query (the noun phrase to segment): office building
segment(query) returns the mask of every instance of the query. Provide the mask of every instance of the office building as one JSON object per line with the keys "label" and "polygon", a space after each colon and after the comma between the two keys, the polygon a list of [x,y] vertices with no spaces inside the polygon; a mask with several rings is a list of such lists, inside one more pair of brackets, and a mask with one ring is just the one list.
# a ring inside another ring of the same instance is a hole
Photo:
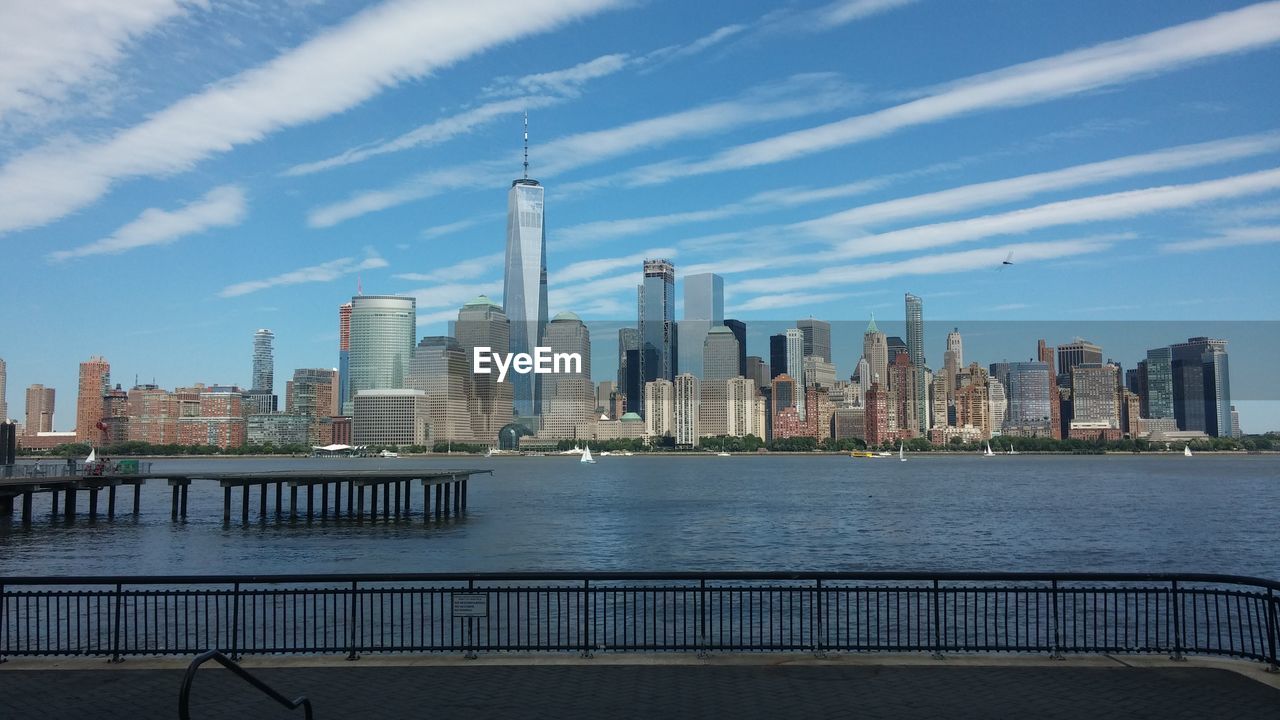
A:
{"label": "office building", "polygon": [[1051,417],[1049,388],[1053,380],[1051,365],[1046,361],[1007,363],[1008,371],[1005,375],[1007,404],[1002,433],[1023,436],[1051,436]]}
{"label": "office building", "polygon": [[254,332],[253,342],[252,375],[251,392],[270,394],[274,393],[274,364],[273,347],[274,335],[272,331],[267,329],[260,329]]}
{"label": "office building", "polygon": [[703,352],[704,364],[701,382],[701,397],[699,423],[700,434],[714,436],[727,434],[728,423],[728,380],[739,376],[739,342],[730,328],[721,325],[712,328],[706,335]]}
{"label": "office building", "polygon": [[[463,306],[459,311],[455,329],[456,340],[470,364],[476,347],[487,347],[496,352],[506,352],[510,346],[511,325],[502,308],[486,296],[481,295]],[[499,381],[496,373],[472,375],[472,398],[470,411],[473,436],[477,442],[496,446],[500,430],[512,421],[514,409],[514,388],[510,380]]]}
{"label": "office building", "polygon": [[988,393],[990,428],[993,435],[1000,433],[1006,419],[1008,403],[1006,389],[1003,383],[991,377],[988,381]]}
{"label": "office building", "polygon": [[788,371],[797,386],[795,396],[795,406],[798,418],[802,423],[806,418],[805,399],[803,389],[805,380],[804,375],[804,337],[802,331],[798,328],[790,328],[785,331],[786,343],[786,364]]}
{"label": "office building", "polygon": [[25,433],[33,436],[41,432],[52,432],[56,397],[56,392],[54,388],[48,388],[40,384],[34,384],[27,387],[25,402]]}
{"label": "office building", "polygon": [[644,391],[640,370],[639,350],[640,346],[638,328],[619,328],[618,335],[618,389],[625,401],[623,404],[624,410],[629,409],[639,411],[643,405],[643,399],[638,396]]}
{"label": "office building", "polygon": [[818,357],[829,362],[833,361],[831,345],[831,325],[827,322],[810,318],[797,322],[797,328],[803,333],[803,355],[807,357]]}
{"label": "office building", "polygon": [[1120,429],[1119,386],[1119,368],[1114,364],[1082,363],[1075,363],[1070,368],[1072,395],[1072,424],[1084,423],[1091,427],[1104,422],[1109,428]]}
{"label": "office building", "polygon": [[336,407],[339,394],[339,372],[331,369],[317,368],[295,369],[292,380],[288,383],[289,391],[286,398],[286,414],[309,418],[308,442],[313,445],[328,445],[327,440],[331,438],[331,426],[323,420],[338,414]]}
{"label": "office building", "polygon": [[643,262],[643,282],[638,290],[638,323],[640,346],[641,383],[659,379],[673,379],[676,369],[674,306],[675,268],[670,261],[663,259],[650,259]]}
{"label": "office building", "polygon": [[427,336],[422,339],[414,350],[406,380],[407,388],[421,391],[426,395],[427,444],[458,442],[473,442],[471,405],[473,396],[471,360],[455,338],[447,336]]}
{"label": "office building", "polygon": [[372,389],[358,391],[353,401],[352,428],[352,443],[356,445],[384,445],[393,446],[428,445],[430,437],[430,425],[428,401],[425,391],[413,389]]}
{"label": "office building", "polygon": [[723,324],[723,278],[713,273],[700,273],[684,277],[684,315],[678,326],[678,344],[679,356],[677,364],[678,371],[701,375],[702,367],[702,351],[706,335],[712,327]]}
{"label": "office building", "polygon": [[543,376],[542,419],[538,437],[551,439],[589,439],[595,436],[594,425],[597,418],[594,386],[591,379],[590,357],[591,349],[589,330],[576,314],[562,311],[548,324],[544,337],[544,343],[556,355],[578,355],[581,359],[581,366],[556,368],[555,372]]}
{"label": "office building", "polygon": [[[507,235],[504,268],[503,308],[510,325],[510,353],[532,353],[534,348],[542,345],[548,319],[546,247],[544,189],[538,182],[528,177],[527,147],[528,135],[526,118],[525,138],[526,156],[523,177],[513,181],[508,194]],[[514,374],[512,380],[515,414],[530,419],[541,414],[541,374]]]}
{"label": "office building", "polygon": [[863,357],[867,360],[870,377],[866,381],[868,387],[877,382],[881,384],[882,390],[887,390],[888,380],[887,370],[889,361],[887,339],[886,335],[879,330],[873,315],[864,334],[863,351]]}
{"label": "office building", "polygon": [[247,442],[252,445],[273,445],[277,447],[291,445],[315,445],[310,439],[313,417],[286,413],[265,414],[250,415],[245,421]]}
{"label": "office building", "polygon": [[405,388],[405,377],[416,341],[416,300],[410,297],[375,295],[357,295],[352,298],[349,362],[349,386],[352,397],[365,390],[400,389]]}
{"label": "office building", "polygon": [[342,409],[351,399],[349,392],[350,383],[349,378],[350,324],[352,306],[350,302],[339,305],[339,364],[338,368],[339,378],[339,390],[337,398],[337,409],[334,413],[335,417],[342,414]]}
{"label": "office building", "polygon": [[7,366],[3,358],[0,358],[0,422],[6,422],[9,418],[8,412],[7,391]]}
{"label": "office building", "polygon": [[915,398],[916,434],[923,436],[929,427],[928,385],[926,379],[926,361],[924,353],[924,333],[922,299],[908,292],[905,299],[907,334],[906,342],[910,361],[914,369]]}
{"label": "office building", "polygon": [[787,359],[787,335],[784,333],[770,336],[769,340],[770,350],[770,358],[769,362],[770,374],[770,380],[782,374],[788,374]]}
{"label": "office building", "polygon": [[753,380],[743,377],[736,377],[725,381],[726,393],[726,406],[725,435],[733,437],[743,437],[750,435],[763,438],[765,433],[763,425],[763,401]]}
{"label": "office building", "polygon": [[101,430],[97,427],[103,416],[102,399],[110,388],[110,365],[103,357],[93,357],[79,365],[76,425],[75,429],[78,442],[99,443],[101,438]]}
{"label": "office building", "polygon": [[645,384],[645,405],[648,411],[644,419],[646,436],[652,438],[674,437],[676,432],[675,423],[675,386],[673,382],[662,379],[658,379]]}
{"label": "office building", "polygon": [[804,379],[805,387],[819,386],[828,390],[834,387],[836,382],[836,372],[835,365],[821,357],[813,356],[807,356],[803,357]]}
{"label": "office building", "polygon": [[1225,437],[1231,433],[1230,409],[1231,404],[1228,356],[1226,349],[1227,341],[1194,336],[1186,342],[1171,345],[1171,365],[1173,385],[1174,415],[1179,429],[1183,431],[1201,431],[1210,436]]}
{"label": "office building", "polygon": [[1062,387],[1071,387],[1071,371],[1074,366],[1080,364],[1099,365],[1103,363],[1102,350],[1100,346],[1080,338],[1075,338],[1072,342],[1057,347],[1058,364],[1058,384]]}
{"label": "office building", "polygon": [[958,385],[959,376],[964,366],[963,359],[963,341],[957,327],[946,336],[946,347],[943,357],[943,373],[946,378],[946,396],[950,402],[954,397],[954,392]]}
{"label": "office building", "polygon": [[699,421],[701,398],[700,380],[690,373],[682,373],[676,377],[673,383],[675,404],[673,419],[677,447],[695,447],[700,436]]}

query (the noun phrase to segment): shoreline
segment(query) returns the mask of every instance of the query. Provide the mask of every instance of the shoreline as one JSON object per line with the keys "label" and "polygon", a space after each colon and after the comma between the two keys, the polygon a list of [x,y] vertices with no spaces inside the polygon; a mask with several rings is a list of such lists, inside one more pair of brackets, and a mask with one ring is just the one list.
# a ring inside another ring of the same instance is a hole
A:
{"label": "shoreline", "polygon": [[[477,453],[430,453],[414,454],[400,453],[397,458],[384,458],[375,456],[357,457],[325,457],[310,455],[281,454],[223,455],[132,455],[108,456],[116,461],[125,459],[148,461],[165,460],[257,460],[280,459],[303,460],[317,459],[334,460],[374,460],[462,458],[487,460],[542,457],[549,458],[578,456],[574,454],[561,455],[558,451],[537,455],[506,453],[487,456]],[[1100,453],[1056,451],[1020,451],[1014,456],[998,452],[994,457],[1062,456],[1069,457],[1112,456],[1183,456],[1180,450],[1164,451],[1104,451]],[[731,457],[810,456],[848,456],[849,451],[770,451],[766,452],[729,452]],[[668,452],[633,452],[632,456],[610,455],[606,457],[720,458],[717,452],[699,451]],[[1259,456],[1280,455],[1280,451],[1272,450],[1247,451],[1243,450],[1205,450],[1195,452],[1194,457],[1207,456]],[[979,451],[909,451],[904,454],[910,458],[935,457],[960,457],[967,456],[986,457]],[[34,462],[51,461],[66,461],[66,457],[19,455],[17,460]],[[889,454],[872,458],[860,457],[853,459],[897,458],[896,451]]]}

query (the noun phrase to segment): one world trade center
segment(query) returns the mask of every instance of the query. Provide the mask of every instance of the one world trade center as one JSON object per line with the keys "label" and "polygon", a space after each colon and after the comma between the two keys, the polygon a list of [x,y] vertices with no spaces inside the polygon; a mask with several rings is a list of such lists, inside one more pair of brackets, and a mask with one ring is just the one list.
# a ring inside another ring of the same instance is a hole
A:
{"label": "one world trade center", "polygon": [[[508,195],[507,237],[504,270],[504,310],[510,322],[511,332],[510,353],[532,353],[536,347],[541,345],[548,320],[546,241],[544,225],[544,189],[539,182],[528,177],[528,126],[525,116],[525,136],[524,177],[514,180]],[[533,418],[541,413],[540,375],[531,373],[512,373],[515,414],[521,418]]]}

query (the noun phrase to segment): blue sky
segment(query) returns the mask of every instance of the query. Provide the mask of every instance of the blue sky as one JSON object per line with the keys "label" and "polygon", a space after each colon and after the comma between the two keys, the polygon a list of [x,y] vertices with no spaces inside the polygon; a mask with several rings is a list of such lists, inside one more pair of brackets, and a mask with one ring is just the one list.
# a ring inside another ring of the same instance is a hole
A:
{"label": "blue sky", "polygon": [[[500,297],[506,189],[520,171],[521,112],[530,114],[530,174],[546,184],[551,307],[601,321],[631,320],[641,259],[671,257],[679,274],[709,270],[725,275],[726,314],[752,322],[815,316],[835,321],[901,320],[903,291],[921,295],[930,321],[1274,320],[1280,225],[1280,3],[1137,1],[1050,3],[922,0],[696,3],[632,0],[384,2],[138,0],[85,9],[69,0],[0,8],[0,235],[10,415],[21,417],[22,389],[36,381],[59,389],[57,427],[73,424],[77,363],[96,353],[108,357],[117,383],[248,383],[252,332],[262,326],[276,331],[277,385],[297,367],[336,366],[337,306],[355,291],[417,295],[420,335],[441,334],[461,303],[482,292]],[[1246,431],[1280,426],[1271,403],[1247,408]],[[928,357],[940,356],[944,336],[926,337]],[[612,358],[593,362],[599,379],[612,375]],[[835,359],[843,375],[857,362],[853,356]],[[1016,265],[996,270],[1011,251]]]}

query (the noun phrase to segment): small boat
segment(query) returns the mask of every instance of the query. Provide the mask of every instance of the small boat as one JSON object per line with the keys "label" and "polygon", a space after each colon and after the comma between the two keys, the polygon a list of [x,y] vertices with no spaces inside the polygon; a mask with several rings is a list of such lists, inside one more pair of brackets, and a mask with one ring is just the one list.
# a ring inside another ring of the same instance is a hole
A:
{"label": "small boat", "polygon": [[900,442],[899,453],[899,458],[900,462],[905,462],[906,460],[904,453],[904,443]]}
{"label": "small boat", "polygon": [[580,455],[584,452],[582,448],[575,445],[574,448],[562,451],[558,454],[565,455]]}
{"label": "small boat", "polygon": [[580,459],[580,463],[591,464],[595,464],[596,462],[593,458],[590,451],[589,446],[582,451]]}
{"label": "small boat", "polygon": [[983,454],[986,457],[992,457],[996,455],[992,450],[989,442],[987,442],[985,450]]}
{"label": "small boat", "polygon": [[383,449],[379,455],[382,458],[399,458],[398,453]]}
{"label": "small boat", "polygon": [[1186,457],[1192,457],[1193,454],[1188,444],[1184,446],[1184,450],[1183,455]]}
{"label": "small boat", "polygon": [[85,461],[86,465],[94,463],[97,461],[96,454],[96,449],[91,447],[91,451]]}
{"label": "small boat", "polygon": [[731,454],[727,452],[720,452],[716,454],[719,457],[731,457]]}
{"label": "small boat", "polygon": [[866,458],[870,459],[878,457],[875,453],[868,451],[850,451],[850,457],[855,458]]}
{"label": "small boat", "polygon": [[1020,453],[1016,451],[1012,445],[1011,443],[1007,453],[1009,455],[1019,455]]}

